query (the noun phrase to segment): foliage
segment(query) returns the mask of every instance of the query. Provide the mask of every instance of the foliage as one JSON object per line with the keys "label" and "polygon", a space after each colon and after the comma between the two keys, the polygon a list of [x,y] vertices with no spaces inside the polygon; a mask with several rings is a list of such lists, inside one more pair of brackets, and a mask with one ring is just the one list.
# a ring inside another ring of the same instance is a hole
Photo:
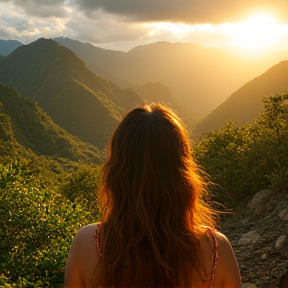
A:
{"label": "foliage", "polygon": [[77,230],[84,225],[88,223],[95,222],[95,218],[89,212],[85,211],[77,201],[71,202],[56,191],[60,181],[56,178],[57,173],[54,173],[55,179],[51,172],[46,178],[44,175],[46,170],[42,173],[33,166],[30,160],[20,159],[11,159],[4,164],[0,164],[0,248],[1,252],[0,257],[0,287],[56,287],[63,284],[65,263],[70,245]]}
{"label": "foliage", "polygon": [[211,176],[211,180],[218,185],[213,187],[215,198],[226,205],[233,205],[237,203],[242,199],[255,193],[260,189],[266,189],[270,184],[273,189],[277,189],[283,191],[288,190],[288,97],[288,93],[281,95],[275,95],[264,99],[264,111],[256,117],[253,123],[240,127],[235,123],[227,123],[224,128],[216,132],[209,132],[197,143],[194,152],[194,156],[198,164]]}
{"label": "foliage", "polygon": [[86,211],[90,211],[96,218],[99,214],[97,196],[98,185],[100,177],[100,173],[101,169],[100,166],[95,165],[91,164],[83,164],[76,173],[70,174],[64,185],[62,185],[60,192],[66,197],[73,202],[77,202],[81,204]]}
{"label": "foliage", "polygon": [[238,200],[240,194],[248,188],[245,179],[246,168],[249,166],[249,159],[246,152],[249,148],[249,143],[245,136],[246,132],[246,128],[239,128],[236,123],[228,123],[224,128],[217,132],[208,132],[205,136],[195,147],[194,156],[205,172],[211,176],[211,181],[218,185],[211,187],[217,200],[221,202],[227,204],[230,202],[231,195],[231,187],[233,187],[233,199]]}
{"label": "foliage", "polygon": [[57,157],[63,157],[74,161],[79,160],[99,163],[101,160],[102,154],[99,149],[90,144],[81,141],[56,125],[54,123],[48,115],[31,99],[23,97],[10,87],[0,84],[0,142],[4,147],[4,148],[0,154],[7,153],[5,147],[6,146],[14,142],[14,146],[22,147],[31,149],[36,155],[45,155],[56,158]]}

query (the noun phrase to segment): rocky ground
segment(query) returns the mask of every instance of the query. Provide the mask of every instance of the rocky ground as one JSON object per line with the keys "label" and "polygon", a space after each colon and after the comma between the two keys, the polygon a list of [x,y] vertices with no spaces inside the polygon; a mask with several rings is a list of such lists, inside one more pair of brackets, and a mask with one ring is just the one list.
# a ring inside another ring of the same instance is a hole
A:
{"label": "rocky ground", "polygon": [[233,213],[222,216],[221,227],[221,231],[227,236],[231,243],[238,261],[242,277],[242,288],[274,288],[279,287],[284,288],[288,288],[288,193],[276,193],[269,190],[264,190],[257,193],[253,198],[243,202],[240,206],[234,209]]}

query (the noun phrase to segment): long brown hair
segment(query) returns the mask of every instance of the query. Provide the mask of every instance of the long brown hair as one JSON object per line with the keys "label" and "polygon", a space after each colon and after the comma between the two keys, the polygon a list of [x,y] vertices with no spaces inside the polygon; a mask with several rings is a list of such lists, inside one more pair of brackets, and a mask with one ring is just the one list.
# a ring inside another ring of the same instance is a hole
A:
{"label": "long brown hair", "polygon": [[192,158],[187,133],[179,118],[169,109],[158,103],[135,108],[127,114],[117,127],[110,141],[108,148],[108,158],[103,168],[102,177],[99,194],[102,202],[102,220],[101,235],[102,256],[95,271],[95,287],[192,287],[192,271],[203,269],[203,263],[199,247],[200,225],[215,226],[211,211],[203,199],[206,194],[205,184],[199,175],[198,169]]}

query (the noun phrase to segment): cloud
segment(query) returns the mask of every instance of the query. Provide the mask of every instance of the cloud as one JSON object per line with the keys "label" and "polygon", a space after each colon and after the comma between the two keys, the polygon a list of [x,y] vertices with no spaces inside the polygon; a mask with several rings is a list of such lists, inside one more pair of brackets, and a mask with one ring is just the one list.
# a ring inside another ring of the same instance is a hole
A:
{"label": "cloud", "polygon": [[18,6],[16,8],[12,1],[8,3],[3,3],[3,0],[0,0],[0,39],[14,39],[22,42],[23,43],[29,43],[41,37],[46,37],[46,38],[62,36],[69,32],[65,26],[67,19],[55,18],[56,17],[48,18],[44,17],[44,18],[39,17],[29,16],[21,10]]}
{"label": "cloud", "polygon": [[70,21],[68,21],[65,25],[70,32],[69,37],[83,41],[87,41],[91,43],[105,43],[110,42],[140,40],[144,37],[149,33],[149,28],[138,24],[132,23],[127,23],[122,21],[115,16],[95,11],[92,16],[91,12],[89,18],[79,12],[73,14]]}
{"label": "cloud", "polygon": [[255,13],[267,13],[271,14],[277,19],[281,21],[287,21],[288,0],[252,0],[248,1],[238,0],[166,0],[115,0],[71,0],[78,8],[86,13],[90,17],[92,11],[101,11],[125,17],[128,20],[143,22],[157,22],[161,21],[174,22],[180,22],[192,24],[209,23],[217,24],[219,23],[240,21],[250,16]]}
{"label": "cloud", "polygon": [[8,25],[10,29],[12,28],[17,32],[22,32],[27,30],[28,28],[29,30],[29,23],[27,19],[20,18],[9,14],[3,14],[5,15],[1,15],[0,19],[3,20],[0,22],[5,23],[6,21],[7,27]]}
{"label": "cloud", "polygon": [[[150,0],[143,1],[135,0],[53,0],[0,0],[0,39],[16,39],[24,43],[29,43],[41,37],[50,38],[63,36],[98,45],[115,45],[115,50],[120,47],[119,43],[127,50],[137,45],[159,41],[182,42],[191,42],[206,46],[218,46],[228,45],[232,37],[220,29],[218,25],[212,25],[204,23],[236,22],[236,16],[241,20],[253,16],[251,12],[261,13],[256,9],[261,3],[262,11],[269,8],[271,13],[277,11],[272,1],[264,0],[252,0],[248,1],[238,0]],[[288,11],[288,0],[277,0],[277,4],[284,12]],[[287,37],[288,33],[286,28],[280,40],[283,47],[287,47]],[[188,25],[197,23],[206,25]],[[242,19],[239,18],[244,15]]]}
{"label": "cloud", "polygon": [[0,27],[0,38],[5,38],[3,39],[7,38],[8,34],[7,36],[7,31],[4,29]]}
{"label": "cloud", "polygon": [[68,5],[67,7],[68,2],[65,0],[48,0],[50,1],[42,0],[0,0],[0,2],[8,2],[12,4],[16,7],[20,7],[24,10],[26,14],[42,18],[54,17],[61,18],[65,18],[68,14]]}

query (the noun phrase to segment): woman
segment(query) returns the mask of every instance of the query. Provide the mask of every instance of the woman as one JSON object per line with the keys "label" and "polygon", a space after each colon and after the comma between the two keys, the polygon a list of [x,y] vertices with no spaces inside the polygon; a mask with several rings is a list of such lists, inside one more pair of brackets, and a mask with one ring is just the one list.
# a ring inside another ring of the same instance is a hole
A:
{"label": "woman", "polygon": [[170,110],[158,104],[136,108],[126,115],[113,134],[108,147],[108,158],[104,166],[99,194],[102,201],[102,224],[84,226],[78,231],[70,250],[65,269],[65,288],[78,287],[141,287],[240,288],[239,268],[230,244],[224,235],[214,230],[213,214],[204,200],[207,195],[205,184],[199,175],[199,171],[192,158],[187,134],[178,117]]}

